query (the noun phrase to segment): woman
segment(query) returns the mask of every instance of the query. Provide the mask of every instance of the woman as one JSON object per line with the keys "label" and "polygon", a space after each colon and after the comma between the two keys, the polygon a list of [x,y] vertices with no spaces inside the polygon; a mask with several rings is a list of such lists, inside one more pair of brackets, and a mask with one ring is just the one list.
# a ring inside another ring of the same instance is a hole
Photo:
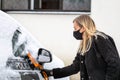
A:
{"label": "woman", "polygon": [[73,20],[74,27],[75,31],[74,30],[73,35],[77,40],[81,40],[80,46],[78,50],[77,54],[72,64],[68,66],[61,68],[56,68],[52,70],[44,70],[48,75],[49,76],[53,76],[55,78],[60,78],[64,77],[69,76],[76,73],[80,71],[81,80],[118,80],[118,74],[120,70],[119,67],[119,56],[114,42],[112,38],[104,33],[96,30],[96,27],[94,21],[87,15],[83,15],[79,16]]}

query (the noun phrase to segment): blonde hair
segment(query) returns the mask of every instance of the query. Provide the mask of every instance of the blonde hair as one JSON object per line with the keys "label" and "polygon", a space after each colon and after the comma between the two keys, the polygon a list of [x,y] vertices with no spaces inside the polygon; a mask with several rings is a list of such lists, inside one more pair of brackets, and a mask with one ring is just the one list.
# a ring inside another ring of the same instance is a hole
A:
{"label": "blonde hair", "polygon": [[85,28],[85,31],[83,33],[84,37],[83,35],[83,40],[82,40],[79,48],[78,51],[79,52],[83,54],[89,50],[91,46],[92,42],[92,36],[95,35],[96,29],[96,27],[94,21],[91,19],[92,18],[87,15],[82,15],[77,17],[72,21],[75,22],[79,25]]}

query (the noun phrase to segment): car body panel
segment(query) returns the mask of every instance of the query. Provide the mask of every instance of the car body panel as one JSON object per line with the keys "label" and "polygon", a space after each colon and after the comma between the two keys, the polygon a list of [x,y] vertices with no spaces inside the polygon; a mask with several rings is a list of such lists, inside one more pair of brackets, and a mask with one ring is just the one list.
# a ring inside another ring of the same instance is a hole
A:
{"label": "car body panel", "polygon": [[[25,28],[14,19],[10,16],[2,11],[0,11],[0,42],[0,71],[1,69],[0,76],[0,80],[24,80],[28,79],[29,80],[33,80],[34,77],[34,80],[43,80],[43,78],[40,72],[40,70],[34,69],[36,70],[32,70],[24,60],[24,59],[18,56],[15,56],[14,54],[20,46],[22,44],[24,44],[24,47],[20,48],[20,54],[28,53],[27,52],[28,50],[35,59],[36,59],[39,48],[44,48],[44,49],[46,48],[30,34]],[[49,63],[44,63],[43,66],[46,69],[51,69],[60,67],[64,67],[64,64],[62,60],[61,60],[52,53],[51,52],[52,56],[52,61]],[[14,34],[16,30],[19,30],[21,33],[16,41],[16,43],[13,39]],[[49,80],[69,80],[69,77],[62,78],[58,79],[54,79],[53,77],[49,77]],[[26,68],[22,66],[27,66]]]}

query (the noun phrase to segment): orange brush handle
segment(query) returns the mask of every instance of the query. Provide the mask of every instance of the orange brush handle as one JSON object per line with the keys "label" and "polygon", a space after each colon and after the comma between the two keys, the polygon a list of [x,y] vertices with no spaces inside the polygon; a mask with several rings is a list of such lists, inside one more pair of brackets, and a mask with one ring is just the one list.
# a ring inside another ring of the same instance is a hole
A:
{"label": "orange brush handle", "polygon": [[[30,59],[32,63],[35,67],[41,69],[39,70],[43,69],[43,66],[38,63],[32,56],[29,52],[27,55],[29,59]],[[43,76],[45,80],[48,80],[48,77],[45,71],[42,71]]]}

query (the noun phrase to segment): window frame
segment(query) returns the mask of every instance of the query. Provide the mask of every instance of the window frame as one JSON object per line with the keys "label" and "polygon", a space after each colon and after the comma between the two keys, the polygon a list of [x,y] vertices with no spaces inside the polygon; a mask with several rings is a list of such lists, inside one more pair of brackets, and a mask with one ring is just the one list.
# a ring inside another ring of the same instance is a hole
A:
{"label": "window frame", "polygon": [[[34,14],[32,13],[37,14],[63,14],[68,15],[71,14],[69,15],[73,14],[71,15],[78,14],[91,14],[91,0],[90,1],[90,10],[86,11],[88,10],[74,10],[76,11],[70,10],[35,10],[34,5],[34,0],[29,0],[32,2],[29,2],[29,6],[30,10],[2,10],[8,13],[19,14]],[[2,0],[1,1],[1,9],[2,7]]]}

